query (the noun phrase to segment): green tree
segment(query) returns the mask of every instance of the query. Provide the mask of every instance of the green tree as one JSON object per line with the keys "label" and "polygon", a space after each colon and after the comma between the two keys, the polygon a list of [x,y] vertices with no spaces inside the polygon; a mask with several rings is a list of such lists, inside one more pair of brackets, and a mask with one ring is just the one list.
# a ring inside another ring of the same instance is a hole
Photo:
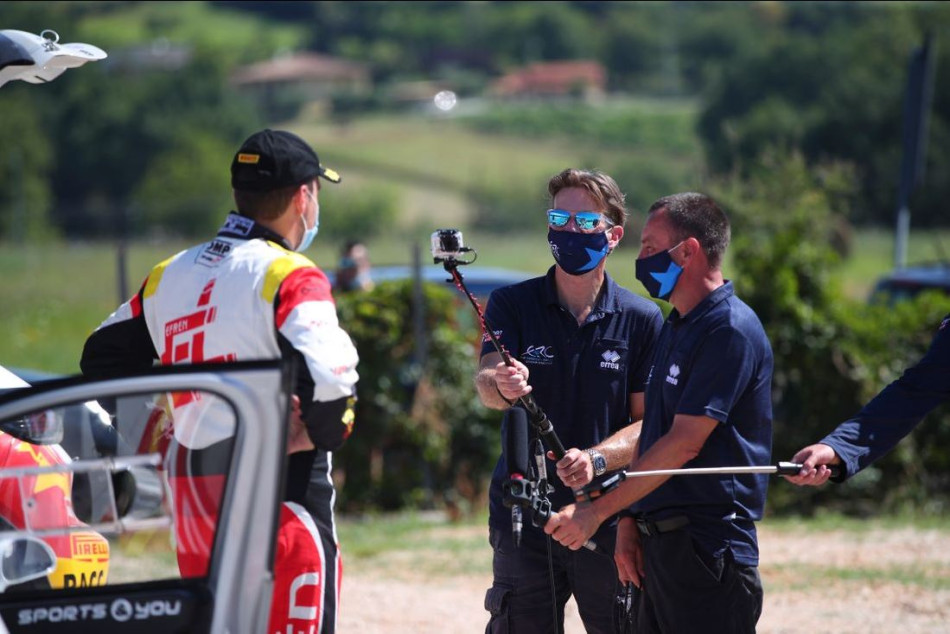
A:
{"label": "green tree", "polygon": [[[734,176],[716,183],[713,194],[727,210],[733,225],[732,259],[737,293],[756,312],[766,329],[774,354],[773,402],[774,424],[773,458],[787,460],[801,447],[818,441],[836,425],[856,413],[865,402],[922,355],[940,319],[950,311],[950,298],[928,294],[898,306],[866,306],[843,298],[834,274],[838,259],[835,247],[838,220],[845,212],[855,180],[854,171],[841,163],[809,169],[803,156],[772,153],[761,157],[745,180]],[[856,513],[891,511],[909,507],[941,511],[950,500],[947,471],[950,424],[945,412],[935,413],[931,424],[922,426],[894,452],[844,486],[809,490],[775,484],[769,492],[769,506],[772,512],[812,512],[817,508],[833,508]]]}
{"label": "green tree", "polygon": [[41,239],[53,236],[56,232],[50,221],[50,212],[52,200],[49,177],[54,158],[50,140],[42,124],[41,118],[28,91],[38,88],[34,86],[4,86],[4,94],[0,98],[0,139],[4,139],[0,153],[0,238],[17,241]]}
{"label": "green tree", "polygon": [[199,130],[182,131],[179,135],[177,142],[152,160],[144,176],[131,196],[131,207],[138,211],[135,218],[139,224],[138,231],[157,234],[191,237],[205,237],[213,233],[221,224],[229,209],[233,208],[228,167],[235,148],[215,136]]}
{"label": "green tree", "polygon": [[[923,42],[925,32],[950,24],[950,9],[932,4],[862,4],[839,11],[813,3],[787,6],[786,25],[765,51],[738,58],[723,69],[721,79],[707,100],[699,125],[709,168],[719,174],[735,171],[747,174],[757,157],[768,148],[779,145],[802,152],[810,166],[836,160],[853,163],[860,185],[853,194],[851,220],[891,224],[893,218],[901,157],[902,112],[908,54]],[[942,223],[942,203],[950,192],[950,179],[941,170],[950,159],[945,151],[948,131],[946,103],[950,100],[950,55],[939,47],[926,183],[913,202],[915,223],[924,224]]]}
{"label": "green tree", "polygon": [[479,334],[472,325],[458,318],[466,308],[447,289],[432,285],[424,285],[422,327],[427,336],[427,354],[421,359],[413,321],[417,312],[412,281],[381,283],[370,292],[342,294],[337,299],[340,322],[352,337],[360,354],[358,396],[354,433],[337,455],[336,463],[346,480],[340,494],[340,507],[347,510],[383,509],[390,510],[412,505],[441,503],[463,511],[478,509],[484,502],[485,485],[499,448],[498,413],[487,411],[479,404],[473,383]]}
{"label": "green tree", "polygon": [[[177,71],[150,71],[137,74],[112,74],[106,66],[86,68],[81,81],[63,83],[57,109],[51,115],[57,161],[54,173],[54,185],[58,202],[55,219],[70,235],[111,234],[118,209],[138,200],[152,210],[167,209],[200,187],[199,176],[212,174],[208,186],[224,184],[231,158],[220,151],[222,146],[235,147],[259,123],[253,109],[230,91],[226,81],[226,70],[212,51],[198,48],[187,66]],[[152,167],[160,167],[164,174],[176,169],[177,185],[189,180],[186,193],[143,183]],[[188,162],[196,173],[189,177],[174,157]],[[212,200],[222,200],[228,189],[208,192]],[[216,165],[195,165],[194,160],[218,160]],[[190,204],[207,204],[207,199],[191,199]],[[206,210],[220,219],[222,210]],[[140,197],[146,188],[150,198],[146,202]],[[154,161],[160,157],[164,164],[156,166]],[[198,131],[198,138],[187,139]]]}

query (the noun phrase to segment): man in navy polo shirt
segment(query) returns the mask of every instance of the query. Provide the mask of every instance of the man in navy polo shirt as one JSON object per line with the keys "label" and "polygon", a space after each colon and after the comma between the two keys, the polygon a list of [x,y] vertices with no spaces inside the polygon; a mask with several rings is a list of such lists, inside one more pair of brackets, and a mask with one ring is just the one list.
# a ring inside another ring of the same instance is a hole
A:
{"label": "man in navy polo shirt", "polygon": [[[735,296],[731,282],[723,280],[720,265],[730,237],[729,221],[713,200],[701,194],[685,193],[662,198],[652,205],[642,235],[636,275],[652,296],[667,300],[674,306],[661,331],[646,391],[646,408],[634,471],[740,465],[768,465],[771,457],[771,406],[772,350],[760,322],[750,308]],[[553,516],[544,529],[567,547],[578,549],[604,519],[632,505],[632,516],[621,519],[615,553],[621,580],[630,580],[642,588],[637,631],[670,633],[753,632],[762,609],[762,589],[757,569],[758,549],[754,522],[762,517],[768,480],[766,475],[630,477],[614,491],[582,507],[569,506]]]}
{"label": "man in navy polo shirt", "polygon": [[[556,263],[546,275],[494,291],[486,309],[486,320],[514,361],[507,367],[486,337],[476,383],[482,403],[496,409],[506,409],[517,399],[530,393],[547,414],[567,451],[565,457],[546,468],[557,473],[550,498],[554,510],[573,500],[571,489],[582,487],[608,470],[626,467],[634,453],[643,411],[643,392],[655,340],[663,317],[655,304],[620,287],[605,273],[605,258],[621,241],[626,213],[623,194],[612,178],[599,172],[569,169],[552,178],[548,186],[553,208],[548,211],[548,240]],[[490,489],[490,541],[494,550],[494,581],[486,596],[486,608],[492,614],[486,632],[550,633],[563,631],[564,606],[573,593],[587,633],[615,632],[613,619],[619,576],[611,556],[615,535],[614,522],[606,522],[594,539],[604,551],[571,551],[549,540],[542,531],[525,520],[520,547],[514,543],[511,510],[503,506],[503,484],[510,476],[503,455],[497,464]]]}
{"label": "man in navy polo shirt", "polygon": [[799,485],[819,486],[830,480],[831,472],[825,465],[842,465],[842,472],[835,482],[841,482],[854,475],[888,453],[923,420],[925,416],[938,406],[950,400],[950,315],[946,315],[942,321],[925,355],[917,364],[905,370],[901,377],[889,384],[852,418],[842,423],[818,443],[801,449],[791,459],[804,465],[798,475],[785,477],[789,481]]}

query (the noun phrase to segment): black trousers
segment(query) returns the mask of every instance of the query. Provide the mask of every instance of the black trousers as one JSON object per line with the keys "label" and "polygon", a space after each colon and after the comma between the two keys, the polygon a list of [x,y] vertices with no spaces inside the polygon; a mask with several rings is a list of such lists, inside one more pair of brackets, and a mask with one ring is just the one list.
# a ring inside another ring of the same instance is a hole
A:
{"label": "black trousers", "polygon": [[[489,634],[555,634],[564,632],[564,606],[573,594],[587,634],[611,634],[617,631],[615,615],[620,587],[615,564],[612,557],[615,532],[602,530],[598,535],[599,553],[584,548],[571,552],[533,526],[525,526],[521,546],[515,548],[510,532],[490,529],[490,542],[494,550],[493,564],[494,580],[486,594],[485,605],[491,616],[485,631]],[[548,545],[550,541],[552,555],[550,565],[548,559]],[[554,590],[552,595],[551,566],[554,574]]]}
{"label": "black trousers", "polygon": [[753,634],[762,610],[763,592],[757,567],[737,564],[728,553],[719,558],[714,558],[697,548],[686,528],[665,533],[640,536],[643,547],[645,573],[637,620],[639,634],[747,634]]}

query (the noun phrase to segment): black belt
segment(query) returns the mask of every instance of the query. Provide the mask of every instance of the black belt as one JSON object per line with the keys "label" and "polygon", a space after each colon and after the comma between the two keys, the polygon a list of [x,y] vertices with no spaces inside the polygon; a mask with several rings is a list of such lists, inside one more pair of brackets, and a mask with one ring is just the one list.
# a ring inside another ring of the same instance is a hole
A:
{"label": "black belt", "polygon": [[680,529],[690,524],[689,517],[682,515],[655,521],[648,520],[643,518],[636,518],[637,528],[642,535],[649,536],[654,536]]}

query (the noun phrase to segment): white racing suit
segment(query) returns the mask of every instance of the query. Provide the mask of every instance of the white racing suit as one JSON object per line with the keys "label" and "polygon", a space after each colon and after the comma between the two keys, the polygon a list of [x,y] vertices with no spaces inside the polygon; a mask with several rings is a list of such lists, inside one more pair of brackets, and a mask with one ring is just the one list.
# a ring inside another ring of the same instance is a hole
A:
{"label": "white racing suit", "polygon": [[[295,632],[332,634],[335,630],[341,566],[333,512],[335,494],[331,479],[332,453],[352,431],[352,402],[356,381],[357,352],[348,335],[340,328],[328,278],[306,257],[289,250],[281,237],[246,217],[232,213],[214,239],[184,251],[155,266],[136,295],[116,310],[87,340],[80,365],[85,376],[107,378],[150,367],[156,358],[163,364],[294,358],[298,365],[295,393],[301,400],[302,416],[316,450],[294,453],[288,458],[287,491],[281,513],[275,563],[275,588],[268,631],[273,634]],[[233,437],[233,417],[215,410],[221,403],[201,403],[201,395],[174,394],[165,420],[153,420],[154,428],[140,431],[139,444],[156,441],[166,452],[165,463],[176,509],[176,544],[182,576],[206,575]]]}

